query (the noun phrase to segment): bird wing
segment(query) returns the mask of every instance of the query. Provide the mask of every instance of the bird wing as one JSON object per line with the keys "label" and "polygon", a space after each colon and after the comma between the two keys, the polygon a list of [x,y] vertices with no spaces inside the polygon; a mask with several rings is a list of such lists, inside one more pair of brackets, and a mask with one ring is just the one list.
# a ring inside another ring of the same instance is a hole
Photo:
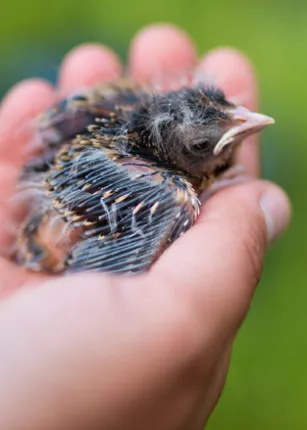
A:
{"label": "bird wing", "polygon": [[164,250],[170,244],[193,224],[198,212],[198,201],[190,185],[174,174],[173,178],[170,172],[160,170],[154,165],[132,156],[121,157],[110,149],[93,149],[84,149],[75,157],[63,157],[47,182],[58,211],[63,215],[70,226],[83,231],[81,240],[73,248],[67,260],[67,270],[71,272],[82,271],[105,271],[113,273],[126,273],[141,272],[148,269]]}

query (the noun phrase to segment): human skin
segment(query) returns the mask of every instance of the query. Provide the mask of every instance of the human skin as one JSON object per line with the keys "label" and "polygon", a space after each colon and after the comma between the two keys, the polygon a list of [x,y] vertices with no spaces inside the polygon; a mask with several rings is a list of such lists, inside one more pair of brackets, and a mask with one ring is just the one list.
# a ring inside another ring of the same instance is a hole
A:
{"label": "human skin", "polygon": [[[82,275],[50,278],[44,275],[31,274],[1,256],[0,263],[0,352],[0,429],[19,429],[66,429],[201,430],[216,405],[224,385],[234,339],[247,313],[256,287],[261,276],[264,256],[269,244],[286,229],[290,216],[289,202],[283,191],[274,184],[256,178],[260,170],[258,137],[254,136],[245,142],[237,160],[246,167],[249,177],[240,183],[218,192],[204,204],[196,225],[173,244],[148,273],[132,277],[112,277],[104,275]],[[78,88],[118,77],[123,69],[116,55],[107,48],[98,44],[78,46],[66,56],[60,69],[56,88],[38,78],[17,84],[3,100],[0,111],[0,240],[3,251],[11,240],[9,228],[15,213],[7,202],[15,187],[17,172],[25,159],[32,133],[27,126],[39,112]],[[257,86],[253,70],[247,59],[236,50],[220,48],[197,60],[192,41],[180,30],[167,25],[154,25],[138,33],[132,42],[129,64],[130,73],[138,81],[149,81],[164,70],[180,72],[195,67],[206,75],[213,76],[229,97],[239,97],[241,102],[251,109],[257,110]]]}

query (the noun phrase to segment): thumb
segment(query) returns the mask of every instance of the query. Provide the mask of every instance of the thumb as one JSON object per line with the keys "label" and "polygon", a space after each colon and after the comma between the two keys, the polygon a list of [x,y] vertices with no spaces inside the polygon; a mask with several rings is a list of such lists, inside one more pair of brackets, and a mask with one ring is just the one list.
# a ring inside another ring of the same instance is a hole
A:
{"label": "thumb", "polygon": [[252,180],[220,191],[204,204],[195,226],[173,244],[157,263],[154,269],[163,280],[164,286],[166,281],[170,287],[176,288],[176,294],[183,294],[186,302],[191,302],[195,314],[199,310],[202,319],[206,319],[205,324],[213,324],[225,331],[225,324],[232,329],[239,326],[247,311],[255,289],[261,277],[264,257],[268,244],[280,235],[287,227],[290,217],[290,207],[288,199],[282,190],[272,183],[258,180]]}

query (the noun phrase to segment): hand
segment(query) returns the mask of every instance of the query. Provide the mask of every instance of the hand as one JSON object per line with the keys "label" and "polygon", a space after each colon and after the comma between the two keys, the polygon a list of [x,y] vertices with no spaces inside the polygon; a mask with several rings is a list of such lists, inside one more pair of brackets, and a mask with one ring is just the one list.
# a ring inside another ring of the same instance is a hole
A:
{"label": "hand", "polygon": [[[225,380],[233,341],[246,314],[261,274],[264,255],[268,244],[286,228],[290,215],[289,203],[283,191],[273,184],[254,178],[220,191],[205,204],[196,225],[170,247],[149,273],[135,277],[111,277],[104,275],[82,275],[60,278],[28,273],[4,258],[0,259],[2,301],[0,305],[0,428],[7,429],[126,429],[193,430],[202,429],[220,396]],[[23,82],[14,87],[3,101],[0,113],[0,203],[0,239],[3,250],[11,240],[7,228],[13,217],[7,200],[13,194],[18,170],[24,161],[31,132],[27,126],[37,114],[63,96],[81,87],[117,77],[121,74],[121,65],[114,53],[100,45],[83,45],[69,53],[61,66],[57,88],[53,88],[46,82],[35,79]],[[132,42],[129,69],[134,78],[140,81],[150,80],[163,69],[178,71],[196,67],[223,87],[228,97],[239,97],[250,109],[257,109],[257,89],[253,71],[246,58],[234,50],[220,49],[211,52],[197,63],[193,45],[184,33],[172,27],[156,25],[140,32]],[[244,143],[239,157],[250,175],[255,177],[259,170],[257,136]]]}

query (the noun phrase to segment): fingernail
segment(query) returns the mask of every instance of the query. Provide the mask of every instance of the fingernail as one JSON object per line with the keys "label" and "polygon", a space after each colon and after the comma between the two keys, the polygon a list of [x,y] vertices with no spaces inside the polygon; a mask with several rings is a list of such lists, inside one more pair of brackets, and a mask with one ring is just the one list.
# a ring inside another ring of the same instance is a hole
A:
{"label": "fingernail", "polygon": [[274,241],[285,231],[289,224],[291,216],[291,212],[290,205],[289,201],[286,195],[280,189],[275,188],[270,191],[263,194],[260,200],[260,207],[263,213],[266,222],[268,242],[271,243]]}

